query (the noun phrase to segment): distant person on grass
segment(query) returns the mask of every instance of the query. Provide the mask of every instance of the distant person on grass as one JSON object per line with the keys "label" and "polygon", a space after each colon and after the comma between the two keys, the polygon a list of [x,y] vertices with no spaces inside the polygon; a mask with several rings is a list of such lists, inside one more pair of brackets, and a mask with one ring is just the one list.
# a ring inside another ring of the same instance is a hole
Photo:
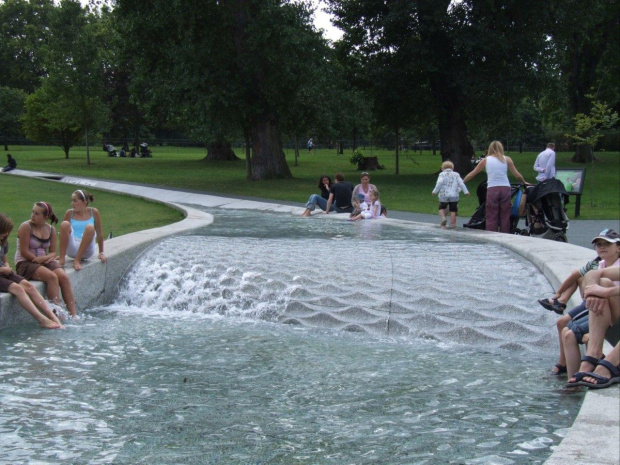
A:
{"label": "distant person on grass", "polygon": [[7,255],[9,249],[8,242],[8,238],[14,226],[13,222],[7,215],[0,213],[0,292],[5,293],[9,293],[15,297],[23,308],[35,318],[35,319],[43,328],[50,329],[62,328],[60,321],[48,304],[34,286],[20,275],[14,273],[8,264]]}
{"label": "distant person on grass", "polygon": [[100,213],[96,208],[88,206],[95,198],[87,191],[79,189],[72,193],[71,201],[73,208],[66,211],[60,227],[60,245],[59,264],[64,267],[66,255],[74,259],[73,265],[76,270],[82,269],[82,260],[91,258],[95,252],[95,242],[97,242],[99,251],[98,258],[103,263],[107,262],[104,252],[104,240]]}
{"label": "distant person on grass", "polygon": [[17,165],[15,158],[13,158],[11,154],[7,154],[7,165],[1,170],[4,172],[8,172],[13,170],[16,169]]}

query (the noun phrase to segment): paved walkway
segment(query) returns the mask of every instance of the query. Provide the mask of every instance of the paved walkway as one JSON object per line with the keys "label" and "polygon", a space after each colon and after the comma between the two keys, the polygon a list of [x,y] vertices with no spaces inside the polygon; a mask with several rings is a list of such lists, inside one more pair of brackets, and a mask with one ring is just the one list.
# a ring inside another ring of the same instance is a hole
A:
{"label": "paved walkway", "polygon": [[[612,228],[620,232],[620,218],[613,220],[587,220],[571,219],[567,233],[568,241],[571,244],[581,246],[589,249],[593,248],[591,241],[599,232],[606,228]],[[150,185],[142,185],[154,188],[205,195],[222,196],[233,199],[244,200],[300,207],[304,207],[302,203],[253,197],[248,197],[204,191],[177,189],[168,188],[164,186]],[[389,218],[425,223],[435,224],[439,223],[438,215],[406,212],[390,210],[387,204]],[[457,217],[457,226],[462,227],[463,224],[468,222],[470,218],[468,215],[463,217]],[[520,223],[521,228],[525,226],[523,218]],[[587,210],[588,206],[582,205],[582,211]],[[568,212],[569,218],[573,212],[569,207]],[[116,183],[123,184],[138,185],[131,183]]]}

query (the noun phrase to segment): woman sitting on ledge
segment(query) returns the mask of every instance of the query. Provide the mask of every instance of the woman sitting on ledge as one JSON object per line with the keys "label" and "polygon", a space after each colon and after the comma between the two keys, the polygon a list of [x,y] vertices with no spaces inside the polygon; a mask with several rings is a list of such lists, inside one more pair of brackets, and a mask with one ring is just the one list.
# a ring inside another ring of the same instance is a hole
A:
{"label": "woman sitting on ledge", "polygon": [[15,256],[17,274],[21,275],[26,278],[45,282],[49,299],[56,304],[60,304],[60,290],[68,310],[72,317],[76,315],[75,299],[70,279],[65,271],[58,262],[56,253],[57,247],[56,231],[52,224],[57,223],[58,219],[54,213],[50,204],[46,202],[36,202],[33,206],[31,219],[21,224],[18,230],[18,242],[19,246]]}
{"label": "woman sitting on ledge", "polygon": [[103,264],[107,261],[104,252],[102,225],[99,211],[95,208],[89,207],[89,203],[94,201],[94,197],[89,193],[83,190],[77,190],[72,194],[71,201],[73,208],[66,211],[63,221],[60,227],[60,247],[59,262],[62,267],[65,263],[65,257],[68,256],[75,259],[73,265],[76,270],[81,270],[82,266],[82,260],[88,259],[94,255],[95,251],[95,241],[97,242],[99,252],[98,257]]}

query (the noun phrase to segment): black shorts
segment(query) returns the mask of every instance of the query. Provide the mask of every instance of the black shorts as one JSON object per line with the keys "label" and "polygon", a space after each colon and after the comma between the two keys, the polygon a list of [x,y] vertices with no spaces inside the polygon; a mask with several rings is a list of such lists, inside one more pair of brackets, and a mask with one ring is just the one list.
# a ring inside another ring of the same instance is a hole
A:
{"label": "black shorts", "polygon": [[24,278],[12,272],[10,275],[4,275],[0,276],[0,292],[8,292],[10,285],[14,283],[18,284],[25,279]]}
{"label": "black shorts", "polygon": [[439,205],[439,210],[445,209],[448,208],[450,212],[458,212],[458,202],[440,202]]}

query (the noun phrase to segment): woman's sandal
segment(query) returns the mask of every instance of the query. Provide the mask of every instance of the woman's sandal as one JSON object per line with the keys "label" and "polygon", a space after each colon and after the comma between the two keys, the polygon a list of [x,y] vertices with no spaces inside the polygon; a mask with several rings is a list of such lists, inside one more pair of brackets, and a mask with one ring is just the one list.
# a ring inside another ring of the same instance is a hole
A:
{"label": "woman's sandal", "polygon": [[548,310],[553,311],[561,316],[566,308],[566,304],[560,302],[556,299],[541,299],[537,302],[544,308]]}
{"label": "woman's sandal", "polygon": [[[579,371],[574,374],[571,379],[576,379],[572,382],[569,381],[566,385],[567,388],[575,387],[580,386],[584,384],[583,378],[587,376],[591,376],[592,372],[583,372]],[[596,367],[604,357],[604,356],[600,359],[591,356],[585,355],[582,358],[582,360],[591,364]]]}
{"label": "woman's sandal", "polygon": [[597,364],[602,366],[606,368],[610,373],[611,377],[607,377],[593,372],[587,373],[587,377],[591,377],[595,379],[597,383],[593,383],[582,380],[580,385],[585,386],[591,389],[603,389],[616,384],[620,383],[620,365],[617,367],[612,364],[606,360],[599,360]]}
{"label": "woman's sandal", "polygon": [[560,376],[567,373],[567,367],[556,362],[555,367],[559,370],[555,371],[553,369],[550,373],[551,375],[556,376]]}

